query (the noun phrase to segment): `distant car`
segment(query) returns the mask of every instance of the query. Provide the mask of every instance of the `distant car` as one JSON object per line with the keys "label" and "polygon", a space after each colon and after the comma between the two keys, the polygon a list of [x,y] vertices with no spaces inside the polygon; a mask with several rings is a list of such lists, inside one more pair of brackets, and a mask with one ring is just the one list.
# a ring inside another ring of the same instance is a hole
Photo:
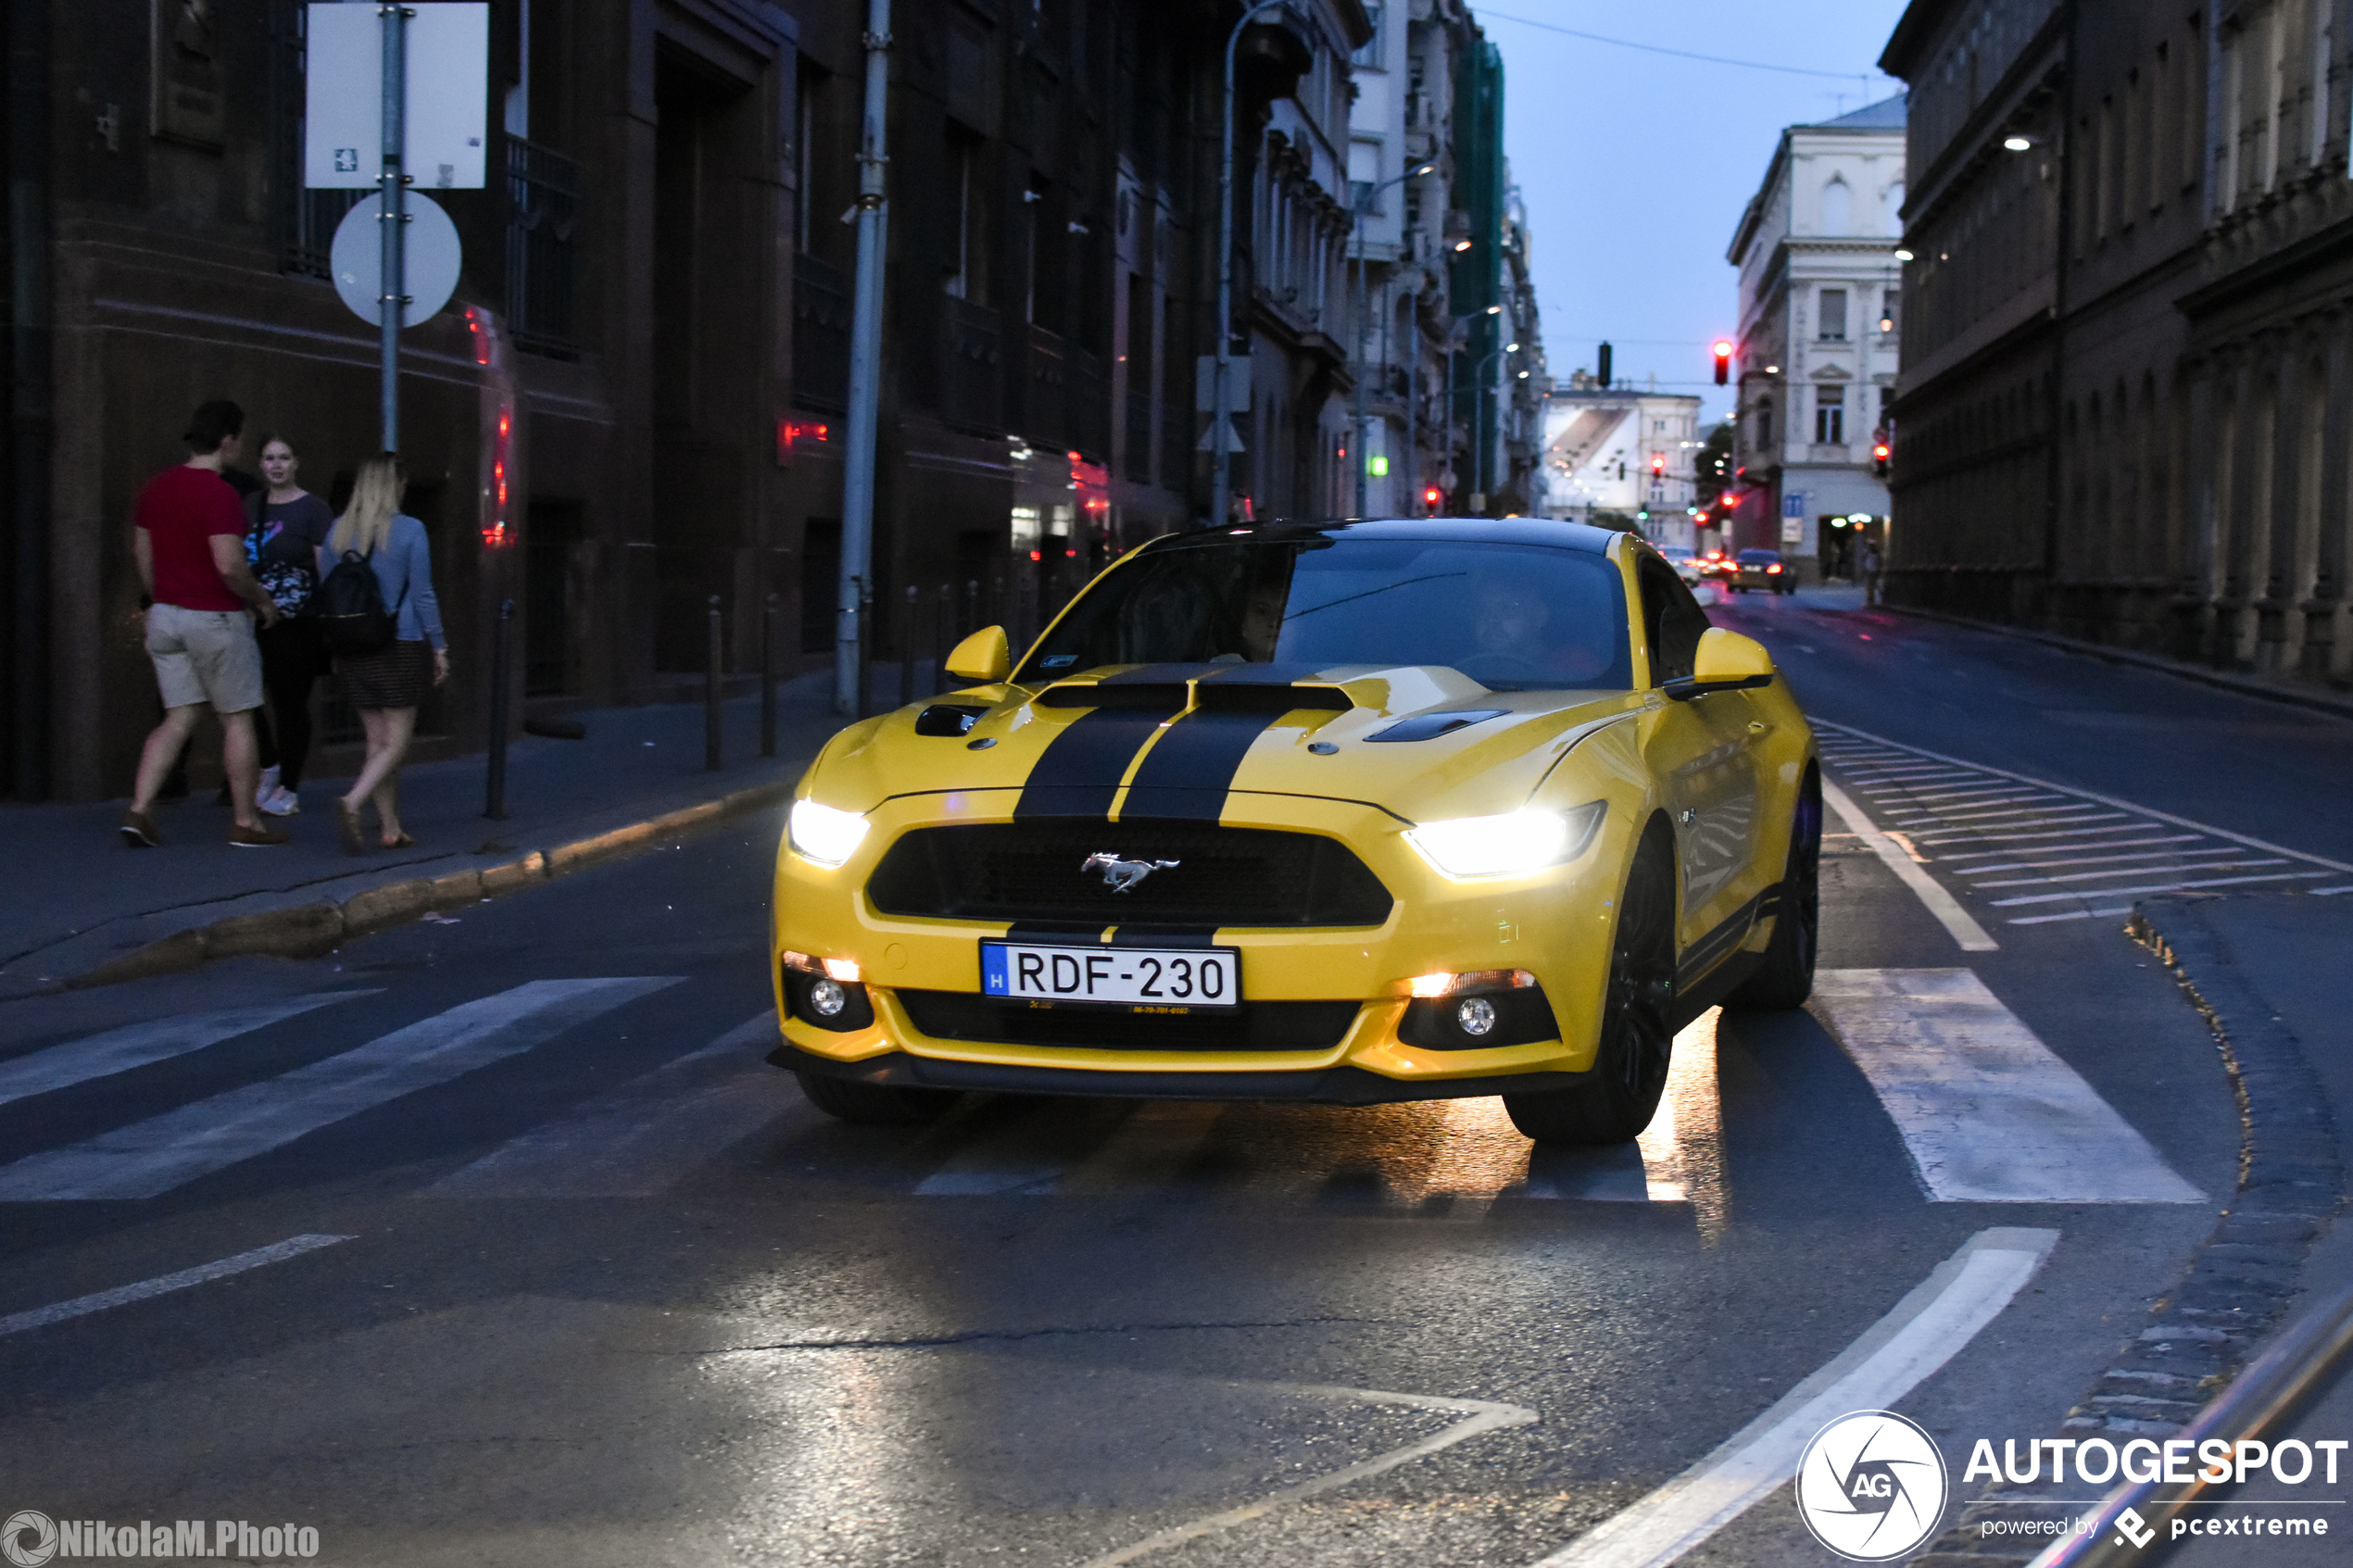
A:
{"label": "distant car", "polygon": [[1700,581],[1721,581],[1729,574],[1733,565],[1720,549],[1712,548],[1697,555],[1695,562]]}
{"label": "distant car", "polygon": [[1793,593],[1795,584],[1793,573],[1778,552],[1767,549],[1746,549],[1739,552],[1736,560],[1727,563],[1729,569],[1723,580],[1737,592],[1744,592],[1751,588],[1768,589],[1781,594]]}
{"label": "distant car", "polygon": [[1695,584],[1704,580],[1705,572],[1701,562],[1695,552],[1689,547],[1670,545],[1656,546],[1658,552],[1674,569],[1679,576],[1687,583]]}

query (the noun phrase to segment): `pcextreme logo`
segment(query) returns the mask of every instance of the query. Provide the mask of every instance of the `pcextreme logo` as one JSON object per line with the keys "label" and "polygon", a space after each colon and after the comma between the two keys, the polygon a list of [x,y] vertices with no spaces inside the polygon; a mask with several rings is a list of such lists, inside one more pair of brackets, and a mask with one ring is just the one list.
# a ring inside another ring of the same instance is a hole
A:
{"label": "pcextreme logo", "polygon": [[1820,1429],[1805,1450],[1794,1481],[1799,1512],[1812,1535],[1829,1550],[1852,1562],[1878,1562],[1904,1556],[1927,1539],[1940,1524],[1948,1499],[1948,1477],[1940,1451],[1925,1430],[1901,1415],[1877,1410],[1847,1413]]}

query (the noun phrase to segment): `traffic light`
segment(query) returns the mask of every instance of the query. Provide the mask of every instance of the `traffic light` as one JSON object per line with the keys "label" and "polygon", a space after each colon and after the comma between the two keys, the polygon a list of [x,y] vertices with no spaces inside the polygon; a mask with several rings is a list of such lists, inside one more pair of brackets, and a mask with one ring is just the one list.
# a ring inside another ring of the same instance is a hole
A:
{"label": "traffic light", "polygon": [[1883,479],[1889,475],[1892,452],[1888,440],[1881,438],[1874,441],[1872,455],[1875,475]]}
{"label": "traffic light", "polygon": [[1422,498],[1426,508],[1435,510],[1442,499],[1442,493],[1438,487],[1427,487],[1422,494]]}
{"label": "traffic light", "polygon": [[1714,345],[1714,382],[1719,386],[1728,384],[1729,375],[1733,345],[1729,340],[1718,340]]}
{"label": "traffic light", "polygon": [[1654,453],[1650,458],[1650,468],[1654,482],[1664,478],[1667,458],[1663,453]]}
{"label": "traffic light", "polygon": [[1597,358],[1597,380],[1601,388],[1605,390],[1610,387],[1613,377],[1613,345],[1606,341],[1599,345]]}

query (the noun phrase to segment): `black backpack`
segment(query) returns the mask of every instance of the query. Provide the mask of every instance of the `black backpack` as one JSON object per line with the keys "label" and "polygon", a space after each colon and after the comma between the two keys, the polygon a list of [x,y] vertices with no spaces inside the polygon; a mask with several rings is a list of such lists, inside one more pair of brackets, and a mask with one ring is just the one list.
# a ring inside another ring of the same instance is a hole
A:
{"label": "black backpack", "polygon": [[355,656],[377,653],[396,639],[399,604],[405,602],[406,587],[391,610],[385,608],[371,564],[372,549],[365,556],[346,548],[338,563],[325,576],[309,600],[308,615],[317,625],[323,644],[332,655]]}

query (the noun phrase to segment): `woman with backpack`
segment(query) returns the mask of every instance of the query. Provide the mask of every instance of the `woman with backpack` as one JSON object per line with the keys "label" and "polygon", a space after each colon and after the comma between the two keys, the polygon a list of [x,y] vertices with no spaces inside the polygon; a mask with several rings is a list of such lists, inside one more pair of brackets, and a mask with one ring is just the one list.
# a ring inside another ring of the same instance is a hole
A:
{"label": "woman with backpack", "polygon": [[396,778],[412,737],[418,706],[428,689],[447,680],[449,670],[447,644],[430,574],[430,546],[421,521],[397,511],[405,491],[405,474],[396,455],[381,452],[360,463],[346,510],[336,521],[320,555],[319,621],[346,699],[360,712],[366,741],[365,764],[349,790],[335,802],[339,834],[347,854],[363,854],[360,810],[372,798],[378,815],[378,842],[385,848],[408,847],[415,841],[401,828]]}
{"label": "woman with backpack", "polygon": [[297,484],[298,459],[285,438],[273,434],[261,445],[258,461],[268,487],[245,498],[249,523],[245,550],[256,577],[277,606],[281,619],[257,633],[269,712],[257,727],[262,765],[258,807],[271,815],[287,816],[299,811],[298,793],[312,737],[308,698],[321,663],[316,623],[303,613],[318,582],[318,558],[335,519],[325,502]]}

